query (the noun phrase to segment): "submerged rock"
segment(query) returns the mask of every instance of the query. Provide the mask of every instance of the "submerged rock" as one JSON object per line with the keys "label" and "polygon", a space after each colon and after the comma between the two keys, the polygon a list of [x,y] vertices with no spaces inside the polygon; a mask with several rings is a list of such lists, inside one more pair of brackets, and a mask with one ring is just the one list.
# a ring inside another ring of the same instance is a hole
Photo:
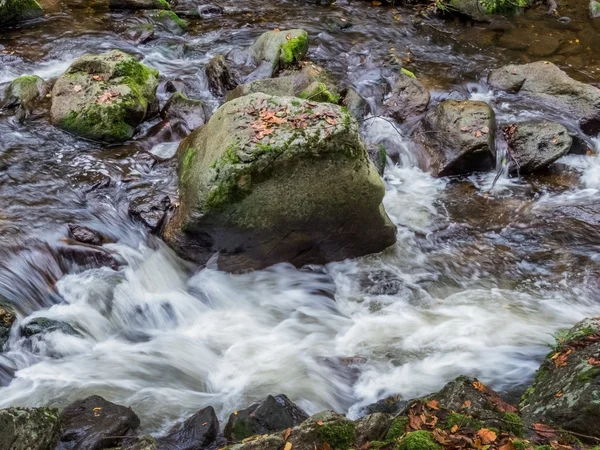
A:
{"label": "submerged rock", "polygon": [[110,142],[120,142],[131,138],[137,127],[153,110],[156,99],[155,94],[158,83],[158,72],[138,62],[134,57],[117,50],[99,55],[86,55],[74,61],[66,72],[59,77],[52,91],[52,101],[51,116],[53,124],[67,131],[88,139]]}
{"label": "submerged rock", "polygon": [[155,9],[164,10],[168,10],[171,8],[169,4],[166,0],[110,0],[109,5],[111,9],[125,9],[146,10]]}
{"label": "submerged rock", "polygon": [[88,227],[83,226],[74,224],[69,224],[68,226],[69,236],[75,240],[79,242],[95,246],[99,246],[105,243],[110,242],[110,240],[99,232]]}
{"label": "submerged rock", "polygon": [[35,75],[23,75],[12,81],[6,89],[3,101],[0,105],[0,108],[14,108],[19,107],[26,113],[32,110],[35,102],[44,99],[49,92],[49,88],[45,81],[40,77]]}
{"label": "submerged rock", "polygon": [[538,100],[545,104],[577,119],[582,130],[586,134],[594,136],[600,133],[600,89],[594,86],[574,80],[552,63],[542,61],[523,65],[509,65],[492,71],[487,79],[491,87],[514,93]]}
{"label": "submerged rock", "polygon": [[138,416],[129,408],[109,402],[98,396],[92,396],[82,400],[78,401],[65,408],[60,417],[62,433],[56,450],[66,450],[77,449],[98,450],[120,446],[125,437],[132,436],[140,423]]}
{"label": "submerged rock", "polygon": [[43,16],[43,10],[40,4],[35,0],[3,0],[0,4],[0,27],[9,26],[21,21],[33,19]]}
{"label": "submerged rock", "polygon": [[250,48],[250,57],[257,67],[255,71],[249,75],[247,81],[252,81],[263,78],[270,78],[278,72],[294,65],[301,61],[305,56],[308,50],[308,35],[306,31],[299,29],[291,29],[293,30],[271,31],[267,32],[260,36]]}
{"label": "submerged rock", "polygon": [[228,92],[236,88],[238,84],[234,76],[230,70],[223,55],[217,55],[209,61],[205,69],[209,88],[214,95],[223,96]]}
{"label": "submerged rock", "polygon": [[167,435],[156,439],[157,448],[161,450],[203,450],[211,445],[216,440],[219,430],[219,423],[213,407],[208,407],[201,410],[186,420],[174,426]]}
{"label": "submerged rock", "polygon": [[524,419],[528,423],[542,422],[575,432],[600,438],[600,410],[598,397],[600,392],[600,318],[582,320],[571,329],[557,336],[557,340],[554,350],[546,358],[537,372],[534,382],[521,399],[520,409]]}
{"label": "submerged rock", "polygon": [[270,395],[264,400],[253,404],[249,407],[230,415],[229,419],[224,431],[225,437],[230,441],[241,441],[248,437],[256,435],[262,435],[291,428],[298,425],[308,418],[307,414],[299,408],[284,395],[278,395],[274,397]]}
{"label": "submerged rock", "polygon": [[20,332],[23,337],[31,337],[36,335],[50,333],[50,332],[59,331],[65,334],[76,336],[81,335],[71,325],[65,322],[55,320],[42,317],[39,317],[29,320],[20,327]]}
{"label": "submerged rock", "polygon": [[0,409],[0,449],[5,450],[52,450],[55,448],[59,433],[59,429],[58,410],[51,408],[10,408],[6,409]]}
{"label": "submerged rock", "polygon": [[174,12],[170,10],[161,10],[151,16],[153,21],[160,26],[163,30],[167,31],[176,35],[183,35],[186,31],[188,25],[186,21],[182,19]]}
{"label": "submerged rock", "polygon": [[531,122],[529,123],[522,123],[515,125],[514,132],[511,126],[507,127],[511,132],[508,141],[511,159],[509,159],[510,169],[511,173],[528,173],[545,168],[560,158],[568,153],[571,147],[573,140],[566,128],[560,124],[547,122]]}
{"label": "submerged rock", "polygon": [[2,352],[3,348],[8,341],[10,335],[10,331],[17,317],[16,312],[12,306],[7,302],[0,300],[0,352]]}
{"label": "submerged rock", "polygon": [[189,130],[192,131],[206,123],[206,116],[204,104],[201,100],[190,99],[180,92],[175,92],[169,99],[160,113],[160,117],[164,120],[179,120],[183,121]]}
{"label": "submerged rock", "polygon": [[383,104],[385,114],[391,117],[398,122],[401,123],[413,118],[423,115],[426,111],[430,101],[430,93],[415,77],[403,72],[399,74],[399,78],[394,86],[390,95],[385,100]]}
{"label": "submerged rock", "polygon": [[183,257],[202,263],[218,251],[218,265],[222,270],[241,271],[266,267],[278,262],[288,261],[298,266],[311,263],[318,264],[381,251],[396,242],[395,228],[382,207],[384,186],[368,157],[356,123],[348,113],[338,106],[324,103],[312,103],[292,97],[275,97],[262,94],[254,94],[225,103],[205,126],[191,134],[180,145],[179,187],[181,204],[164,232],[164,239]]}
{"label": "submerged rock", "polygon": [[438,177],[470,173],[476,171],[486,171],[492,169],[495,163],[495,115],[488,103],[477,101],[468,101],[446,100],[440,103],[438,107],[428,112],[415,132],[415,140],[424,146],[430,160],[430,168],[433,175]]}

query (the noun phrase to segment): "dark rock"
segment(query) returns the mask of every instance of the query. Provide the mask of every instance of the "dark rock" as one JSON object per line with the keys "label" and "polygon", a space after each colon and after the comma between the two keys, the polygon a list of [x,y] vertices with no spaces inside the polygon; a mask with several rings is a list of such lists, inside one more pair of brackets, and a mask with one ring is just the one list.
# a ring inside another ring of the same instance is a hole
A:
{"label": "dark rock", "polygon": [[421,116],[426,112],[430,99],[430,92],[413,76],[401,73],[397,82],[394,86],[390,96],[385,100],[383,105],[385,114],[391,117],[399,123]]}
{"label": "dark rock", "polygon": [[174,93],[178,92],[185,93],[186,89],[186,86],[184,82],[180,80],[170,80],[165,83],[165,91],[169,93]]}
{"label": "dark rock", "polygon": [[214,95],[223,96],[228,92],[236,88],[238,84],[235,78],[231,72],[223,55],[217,55],[209,61],[205,69],[209,88]]}
{"label": "dark rock", "polygon": [[369,145],[367,148],[369,158],[373,163],[377,170],[380,176],[383,176],[386,164],[387,164],[387,153],[385,147],[382,145]]}
{"label": "dark rock", "polygon": [[264,401],[255,403],[246,409],[230,415],[229,420],[224,431],[225,437],[230,441],[241,441],[246,438],[255,435],[261,435],[291,428],[298,425],[308,418],[307,414],[290,401],[288,397],[284,395],[278,395],[274,397],[269,395]]}
{"label": "dark rock", "polygon": [[201,17],[205,19],[215,17],[223,14],[225,10],[221,6],[214,4],[205,4],[207,5],[202,5],[198,7],[198,12]]}
{"label": "dark rock", "polygon": [[35,0],[6,0],[0,3],[0,27],[10,26],[22,21],[34,19],[43,16],[43,10],[39,3]]}
{"label": "dark rock", "polygon": [[125,35],[128,39],[136,44],[143,44],[148,42],[155,37],[153,24],[149,23],[141,23],[130,27],[126,30]]}
{"label": "dark rock", "polygon": [[28,321],[20,326],[20,334],[25,337],[31,337],[40,334],[47,334],[55,331],[59,331],[65,334],[76,336],[81,335],[70,324],[55,320],[42,317],[38,317]]}
{"label": "dark rock", "polygon": [[92,396],[82,400],[78,401],[65,408],[60,417],[62,433],[56,450],[73,450],[77,449],[100,450],[120,446],[126,436],[132,436],[141,423],[138,416],[129,408],[109,402],[98,396]]}
{"label": "dark rock", "polygon": [[3,348],[8,341],[10,335],[10,331],[17,317],[16,312],[12,306],[7,302],[0,300],[0,352],[2,352]]}
{"label": "dark rock", "polygon": [[5,450],[52,450],[55,448],[59,433],[59,429],[58,410],[51,408],[9,408],[0,410],[0,449]]}
{"label": "dark rock", "polygon": [[554,350],[545,358],[536,375],[535,381],[522,397],[520,409],[526,424],[542,422],[571,431],[600,438],[600,409],[598,397],[600,390],[600,368],[596,362],[600,362],[600,322],[598,318],[582,320],[571,329],[558,335]]}
{"label": "dark rock", "polygon": [[372,404],[366,406],[362,410],[367,414],[383,413],[394,415],[401,411],[405,406],[407,402],[399,395],[391,395]]}
{"label": "dark rock", "polygon": [[523,65],[509,65],[492,71],[487,79],[491,87],[535,99],[561,112],[577,119],[583,132],[589,135],[596,136],[600,131],[600,88],[574,80],[552,63],[542,61]]}
{"label": "dark rock", "polygon": [[102,248],[77,245],[63,245],[55,247],[55,250],[57,254],[64,263],[70,263],[81,267],[88,268],[109,267],[115,270],[117,270],[120,264],[111,253]]}
{"label": "dark rock", "polygon": [[156,441],[156,439],[151,436],[143,436],[132,440],[128,440],[123,443],[123,450],[159,450],[158,444]]}
{"label": "dark rock", "polygon": [[346,107],[350,113],[358,120],[361,120],[371,112],[370,107],[368,103],[354,88],[350,87],[345,92],[343,96],[342,105]]}
{"label": "dark rock", "polygon": [[201,410],[183,422],[174,426],[165,437],[156,438],[157,446],[159,450],[203,450],[211,445],[216,440],[219,430],[219,423],[213,407],[208,407]]}
{"label": "dark rock", "polygon": [[200,100],[189,99],[182,92],[175,92],[170,98],[165,105],[160,113],[161,118],[168,121],[179,120],[183,121],[189,130],[191,131],[205,124],[206,120],[206,115],[204,107],[204,103]]}
{"label": "dark rock", "polygon": [[130,216],[140,221],[152,231],[155,232],[159,231],[164,221],[166,215],[172,205],[169,196],[165,195],[160,197],[148,197],[144,196],[134,199],[129,206],[129,212]]}
{"label": "dark rock", "polygon": [[565,127],[557,123],[543,122],[532,122],[528,123],[520,123],[516,125],[516,129],[509,138],[510,158],[509,157],[510,171],[513,173],[530,173],[547,167],[555,161],[568,153],[572,143],[572,138]]}
{"label": "dark rock", "polygon": [[180,120],[163,120],[150,128],[143,136],[136,138],[136,142],[143,150],[150,151],[155,146],[162,143],[169,143],[179,141],[189,135],[190,131],[186,123]]}
{"label": "dark rock", "polygon": [[429,157],[432,175],[436,177],[464,174],[476,171],[487,171],[494,167],[495,161],[495,114],[487,103],[476,101],[445,100],[440,103],[438,107],[428,112],[417,129],[414,136],[415,140],[424,147]]}
{"label": "dark rock", "polygon": [[97,231],[87,227],[74,224],[68,224],[69,236],[75,240],[79,242],[91,245],[100,246],[106,243],[112,241],[107,238]]}
{"label": "dark rock", "polygon": [[375,441],[383,441],[390,427],[392,420],[392,416],[389,414],[379,413],[376,413],[365,416],[356,422],[356,435],[355,442],[358,446],[362,446],[368,442]]}
{"label": "dark rock", "polygon": [[109,5],[111,9],[123,9],[146,10],[156,9],[161,10],[169,10],[171,5],[165,0],[109,0]]}

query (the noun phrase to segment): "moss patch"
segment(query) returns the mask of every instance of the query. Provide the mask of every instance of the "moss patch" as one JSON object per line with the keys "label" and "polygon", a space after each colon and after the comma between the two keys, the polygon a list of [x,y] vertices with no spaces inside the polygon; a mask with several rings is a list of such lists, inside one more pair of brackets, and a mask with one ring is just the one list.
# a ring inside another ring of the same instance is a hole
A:
{"label": "moss patch", "polygon": [[409,421],[407,416],[400,416],[395,418],[392,422],[388,431],[385,437],[385,441],[393,441],[401,436],[406,433],[406,427]]}
{"label": "moss patch", "polygon": [[503,430],[511,433],[518,437],[523,437],[525,430],[523,422],[521,418],[518,414],[509,412],[503,414],[503,418],[504,422],[501,427]]}
{"label": "moss patch", "polygon": [[409,433],[395,446],[395,450],[442,450],[443,448],[433,437],[430,432],[424,431],[415,431],[410,433]]}
{"label": "moss patch", "polygon": [[294,38],[291,39],[281,46],[280,53],[279,66],[280,70],[286,68],[300,61],[305,56],[308,49],[308,37],[304,33]]}
{"label": "moss patch", "polygon": [[328,89],[325,83],[321,82],[314,82],[303,91],[299,95],[300,98],[314,101],[319,102],[324,102],[336,104],[339,103],[340,97],[339,95],[331,93]]}
{"label": "moss patch", "polygon": [[352,444],[355,438],[355,425],[353,422],[345,421],[340,422],[326,423],[317,428],[318,435],[323,442],[327,442],[332,448],[334,450],[347,450],[350,445]]}
{"label": "moss patch", "polygon": [[444,424],[444,428],[449,429],[453,428],[456,424],[459,428],[459,429],[464,427],[469,428],[476,430],[481,429],[484,425],[484,423],[469,416],[465,415],[459,413],[451,412],[446,419]]}
{"label": "moss patch", "polygon": [[416,79],[416,78],[415,74],[411,71],[408,70],[404,68],[402,68],[401,71],[403,74],[412,78]]}
{"label": "moss patch", "polygon": [[590,367],[583,370],[577,375],[577,379],[580,383],[585,384],[590,382],[596,378],[600,373],[600,368],[598,367],[590,366]]}
{"label": "moss patch", "polygon": [[170,21],[174,23],[182,30],[187,30],[187,22],[179,17],[176,13],[170,10],[162,10],[156,16],[158,20],[164,23]]}

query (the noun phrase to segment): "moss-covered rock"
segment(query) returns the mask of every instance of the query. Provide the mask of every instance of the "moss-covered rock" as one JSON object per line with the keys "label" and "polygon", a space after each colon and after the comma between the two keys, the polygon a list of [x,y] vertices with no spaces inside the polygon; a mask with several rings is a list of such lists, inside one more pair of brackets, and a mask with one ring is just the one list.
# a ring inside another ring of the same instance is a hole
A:
{"label": "moss-covered rock", "polygon": [[253,81],[258,79],[271,77],[278,71],[294,66],[304,58],[308,50],[308,35],[305,30],[297,29],[292,30],[270,31],[265,33],[259,37],[250,49],[250,57],[258,68],[248,77],[247,81]]}
{"label": "moss-covered rock", "polygon": [[165,9],[157,12],[152,15],[152,18],[156,24],[157,24],[163,29],[176,35],[182,35],[186,32],[188,25],[186,21],[182,19],[173,11]]}
{"label": "moss-covered rock", "polygon": [[491,20],[490,16],[497,14],[515,13],[527,7],[531,2],[528,0],[519,0],[515,1],[509,0],[442,0],[438,2],[438,9],[443,12],[456,13],[470,18],[476,21],[487,22]]}
{"label": "moss-covered rock", "polygon": [[305,99],[318,102],[326,102],[336,104],[340,102],[340,96],[335,94],[331,93],[325,83],[321,82],[315,81],[308,86],[305,90],[300,93],[299,97]]}
{"label": "moss-covered rock", "polygon": [[422,430],[409,433],[401,439],[395,447],[395,450],[443,450],[443,447],[435,440],[430,432]]}
{"label": "moss-covered rock", "polygon": [[585,319],[567,332],[557,336],[557,343],[553,350],[546,358],[538,371],[535,381],[522,400],[520,407],[524,420],[528,423],[543,422],[572,431],[600,438],[600,370],[597,370],[600,362],[600,319]]}
{"label": "moss-covered rock", "polygon": [[158,72],[140,63],[134,57],[117,50],[99,55],[86,55],[74,61],[66,72],[59,77],[52,91],[51,119],[54,125],[76,135],[89,139],[110,142],[120,142],[132,138],[136,128],[155,107],[156,98],[155,94],[158,83]]}
{"label": "moss-covered rock", "polygon": [[0,0],[0,27],[9,26],[21,21],[33,19],[37,18],[43,15],[43,10],[40,4],[35,0]]}
{"label": "moss-covered rock", "polygon": [[181,121],[184,123],[188,130],[192,131],[197,128],[205,124],[206,120],[206,115],[204,102],[200,100],[188,98],[186,95],[180,92],[175,92],[169,99],[161,111],[160,115],[162,119],[172,121]]}
{"label": "moss-covered rock", "polygon": [[288,261],[299,266],[309,263],[323,263],[380,251],[395,242],[395,228],[387,216],[381,203],[384,193],[384,187],[368,156],[358,132],[358,125],[348,113],[338,106],[322,103],[312,103],[291,97],[275,97],[262,94],[254,94],[230,101],[218,109],[207,125],[191,134],[180,146],[179,182],[181,197],[181,205],[166,228],[164,239],[183,256],[201,263],[218,251],[218,266],[233,271],[261,268],[282,261]]}
{"label": "moss-covered rock", "polygon": [[10,331],[17,317],[15,309],[7,302],[0,299],[0,352],[2,352],[3,348],[8,341],[10,335]]}
{"label": "moss-covered rock", "polygon": [[23,408],[9,408],[0,410],[0,449],[13,450],[51,450],[55,448],[58,439],[59,431],[59,427],[58,410],[50,408],[35,408],[31,409]]}
{"label": "moss-covered rock", "polygon": [[12,81],[5,90],[4,98],[1,104],[0,104],[2,108],[7,108],[20,107],[26,110],[31,110],[34,102],[44,98],[49,91],[48,85],[46,83],[41,77],[34,75],[23,75]]}

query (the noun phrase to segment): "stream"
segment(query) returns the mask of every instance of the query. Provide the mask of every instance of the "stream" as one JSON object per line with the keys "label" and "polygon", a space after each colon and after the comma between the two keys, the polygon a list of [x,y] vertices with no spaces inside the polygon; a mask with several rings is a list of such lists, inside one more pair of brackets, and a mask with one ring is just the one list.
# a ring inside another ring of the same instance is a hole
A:
{"label": "stream", "polygon": [[[435,391],[458,375],[474,376],[515,401],[533,377],[556,332],[584,318],[600,315],[600,160],[594,155],[566,155],[547,171],[524,178],[501,176],[495,184],[496,171],[453,179],[436,179],[419,169],[408,129],[375,116],[360,125],[366,142],[385,145],[389,156],[384,178],[386,186],[385,208],[398,227],[398,244],[380,254],[301,270],[283,263],[262,271],[236,275],[220,272],[211,265],[197,271],[127,214],[130,200],[152,195],[176,196],[175,161],[156,164],[146,151],[156,143],[149,129],[159,121],[144,124],[134,141],[111,147],[85,141],[52,127],[43,116],[22,123],[0,112],[0,294],[17,307],[20,324],[41,317],[67,322],[78,332],[74,335],[56,331],[26,339],[13,330],[6,351],[0,355],[0,406],[62,406],[93,394],[134,408],[145,432],[159,433],[205,406],[212,405],[221,419],[269,394],[284,393],[310,414],[327,408],[357,416],[363,407],[393,393],[408,399]],[[117,48],[133,54],[161,72],[161,81],[181,79],[191,94],[216,109],[220,102],[209,92],[203,68],[212,56],[248,46],[265,30],[303,27],[310,35],[309,57],[346,85],[353,85],[370,103],[376,116],[401,61],[431,90],[433,99],[468,98],[490,102],[502,124],[538,117],[557,120],[573,129],[575,120],[518,98],[493,93],[484,82],[487,71],[505,64],[549,59],[581,82],[600,83],[600,21],[589,20],[586,1],[577,0],[562,4],[558,15],[548,15],[543,6],[516,17],[483,24],[425,16],[412,7],[386,7],[355,0],[323,6],[297,0],[222,2],[224,14],[190,21],[189,31],[180,37],[159,29],[154,40],[137,46],[124,37],[127,27],[144,20],[144,12],[109,11],[105,1],[47,0],[44,18],[0,32],[0,91],[19,74],[38,74],[46,79],[60,75],[76,57]],[[64,244],[68,223],[86,224],[115,240],[105,246],[127,264],[116,270],[107,267],[82,269],[60,263],[50,247]],[[600,138],[586,143],[593,152],[600,152]],[[168,97],[162,83],[158,90],[162,105]]]}

